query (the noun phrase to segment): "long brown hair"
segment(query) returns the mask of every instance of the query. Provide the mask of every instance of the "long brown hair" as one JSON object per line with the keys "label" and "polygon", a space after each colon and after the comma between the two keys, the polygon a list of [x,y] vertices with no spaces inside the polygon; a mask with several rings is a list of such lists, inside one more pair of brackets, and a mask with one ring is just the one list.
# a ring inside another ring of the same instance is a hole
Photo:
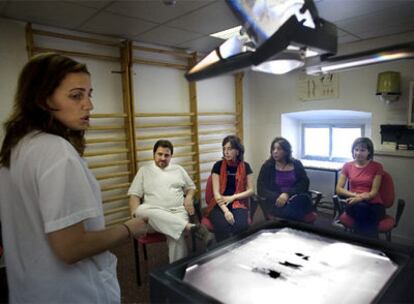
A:
{"label": "long brown hair", "polygon": [[292,154],[292,148],[290,142],[286,139],[282,137],[276,137],[272,142],[270,146],[270,156],[268,160],[266,162],[272,165],[275,165],[275,161],[272,155],[272,154],[274,147],[274,146],[277,142],[279,145],[283,150],[286,154],[285,157],[285,161],[286,163],[290,163],[293,161]]}
{"label": "long brown hair", "polygon": [[19,76],[12,113],[4,124],[5,137],[0,152],[0,164],[6,167],[10,167],[10,158],[12,150],[24,136],[33,131],[40,131],[57,135],[63,137],[71,143],[81,156],[83,154],[85,147],[84,131],[70,130],[52,116],[51,111],[57,111],[48,106],[47,101],[68,74],[73,73],[89,73],[85,65],[78,62],[70,58],[54,53],[44,53],[35,56],[24,66]]}

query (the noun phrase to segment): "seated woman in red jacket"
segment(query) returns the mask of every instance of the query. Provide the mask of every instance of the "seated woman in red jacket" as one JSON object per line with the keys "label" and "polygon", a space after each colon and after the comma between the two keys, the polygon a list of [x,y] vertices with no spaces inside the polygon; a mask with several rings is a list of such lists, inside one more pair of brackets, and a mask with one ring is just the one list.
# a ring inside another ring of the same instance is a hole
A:
{"label": "seated woman in red jacket", "polygon": [[210,220],[214,228],[214,232],[217,243],[235,234],[242,232],[248,228],[248,220],[249,214],[247,198],[254,194],[252,173],[253,173],[249,164],[243,160],[244,148],[238,137],[230,135],[224,138],[222,143],[223,151],[223,159],[215,163],[212,169],[211,175],[212,179],[212,195],[206,192],[206,200],[208,200],[208,206],[206,214]]}
{"label": "seated woman in red jacket", "polygon": [[[355,225],[354,230],[359,233],[367,235],[375,235],[379,221],[385,217],[385,209],[381,198],[378,192],[381,184],[383,172],[383,168],[381,164],[373,160],[374,147],[372,142],[369,138],[361,137],[355,140],[352,146],[352,153],[354,160],[344,164],[336,186],[336,191],[338,195],[346,197],[347,205],[345,209],[346,213],[355,220]],[[349,184],[349,191],[345,187],[347,180]]]}
{"label": "seated woman in red jacket", "polygon": [[292,149],[290,144],[284,137],[277,137],[272,141],[270,149],[270,158],[262,165],[257,183],[258,195],[262,197],[266,200],[261,205],[265,213],[278,217],[302,221],[307,213],[311,212],[313,209],[310,195],[308,194],[309,182],[306,172],[301,162],[292,157]]}

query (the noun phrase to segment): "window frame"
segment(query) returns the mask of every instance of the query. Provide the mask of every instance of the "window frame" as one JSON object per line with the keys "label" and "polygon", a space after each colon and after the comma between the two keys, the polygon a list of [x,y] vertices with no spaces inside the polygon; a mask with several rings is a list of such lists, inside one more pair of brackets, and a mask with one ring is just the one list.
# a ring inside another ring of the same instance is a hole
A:
{"label": "window frame", "polygon": [[[361,131],[361,136],[365,136],[365,124],[361,123],[303,123],[301,127],[301,159],[317,160],[335,162],[344,162],[348,161],[352,159],[350,150],[350,157],[348,158],[336,157],[332,157],[333,132],[333,128],[340,128],[344,129],[349,128],[359,128]],[[305,155],[305,128],[329,128],[329,157],[319,156]]]}

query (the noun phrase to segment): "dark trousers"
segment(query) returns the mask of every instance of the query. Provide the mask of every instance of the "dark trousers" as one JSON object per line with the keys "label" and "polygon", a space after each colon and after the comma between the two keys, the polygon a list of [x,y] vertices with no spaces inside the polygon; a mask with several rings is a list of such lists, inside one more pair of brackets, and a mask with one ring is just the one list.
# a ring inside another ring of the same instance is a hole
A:
{"label": "dark trousers", "polygon": [[266,213],[274,216],[298,221],[302,221],[305,215],[313,211],[312,201],[309,195],[304,193],[305,194],[298,194],[293,196],[289,198],[288,202],[282,207],[277,207],[274,201],[265,201],[264,210]]}
{"label": "dark trousers", "polygon": [[230,204],[227,206],[229,210],[233,215],[235,222],[232,226],[226,220],[223,212],[218,205],[214,207],[209,216],[209,218],[214,228],[214,232],[217,243],[231,236],[235,235],[244,231],[248,229],[248,209],[235,208],[235,209],[232,208],[232,204]]}
{"label": "dark trousers", "polygon": [[373,204],[363,201],[358,203],[346,206],[345,210],[348,215],[355,221],[354,228],[355,232],[366,235],[371,236],[377,236],[377,228],[379,221],[385,217],[385,209],[383,205],[377,204]]}

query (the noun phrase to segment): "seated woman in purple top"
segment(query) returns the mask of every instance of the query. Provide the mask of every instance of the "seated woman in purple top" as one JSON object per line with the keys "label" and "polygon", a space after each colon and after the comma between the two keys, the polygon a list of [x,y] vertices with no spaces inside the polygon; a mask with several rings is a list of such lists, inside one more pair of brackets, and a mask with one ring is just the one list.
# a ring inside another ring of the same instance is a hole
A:
{"label": "seated woman in purple top", "polygon": [[305,170],[301,162],[292,157],[292,151],[290,143],[286,139],[281,137],[277,137],[272,142],[270,149],[270,158],[262,165],[257,183],[258,194],[266,200],[262,205],[263,211],[267,214],[279,217],[296,220],[303,220],[304,216],[313,210],[311,199],[308,193],[309,185],[309,180]]}

